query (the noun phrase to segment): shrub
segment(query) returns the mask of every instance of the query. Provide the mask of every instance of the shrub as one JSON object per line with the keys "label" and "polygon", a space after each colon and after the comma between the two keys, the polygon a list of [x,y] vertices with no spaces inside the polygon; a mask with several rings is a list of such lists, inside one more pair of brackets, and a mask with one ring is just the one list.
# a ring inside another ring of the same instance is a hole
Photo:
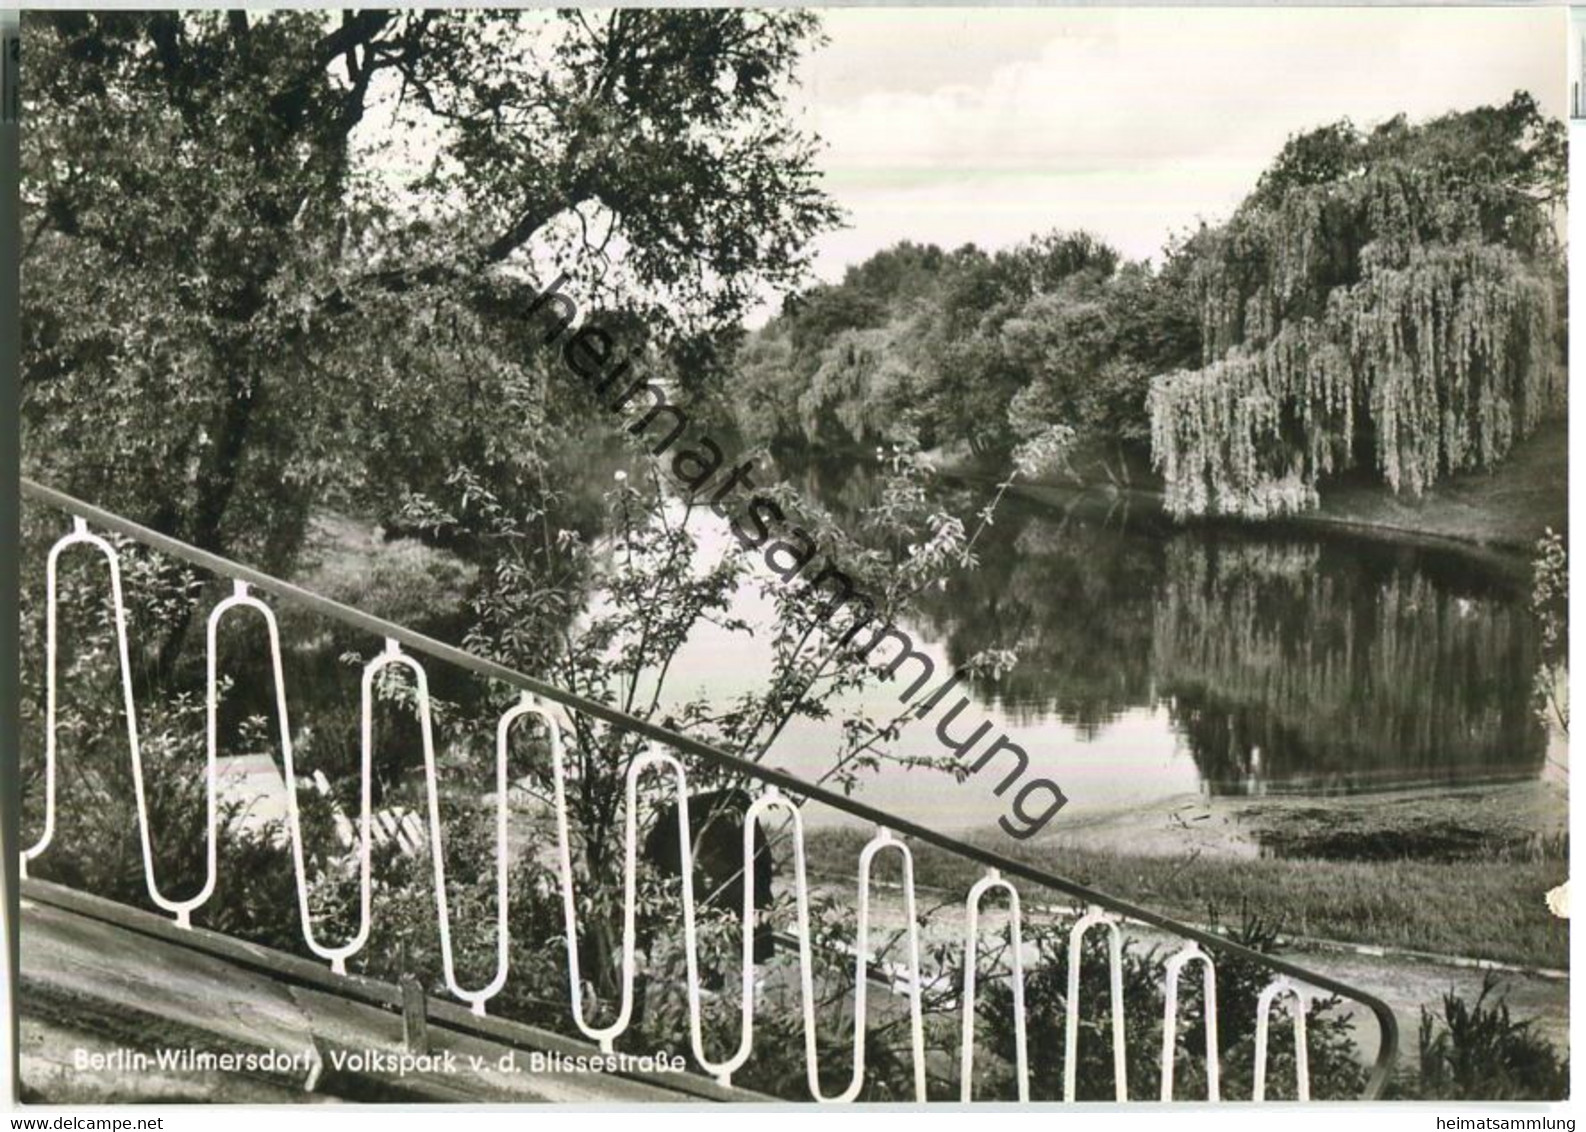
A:
{"label": "shrub", "polygon": [[[1061,1100],[1065,1051],[1068,924],[1026,926],[1024,937],[1035,945],[1036,959],[1026,966],[1026,1002],[1032,1100]],[[1164,995],[1162,956],[1156,947],[1141,953],[1126,935],[1122,950],[1128,1096],[1133,1101],[1160,1097],[1160,1057]],[[1252,1095],[1256,1001],[1274,975],[1264,963],[1216,953],[1220,1095],[1225,1100],[1245,1099]],[[1114,1088],[1107,946],[1102,930],[1091,930],[1081,960],[1077,1100],[1112,1100]],[[1349,1024],[1336,997],[1311,998],[1307,1019],[1311,1098],[1352,1099],[1360,1097],[1366,1077]],[[1175,1099],[1197,1099],[1206,1097],[1204,1009],[1199,964],[1181,974],[1176,1045]],[[1010,992],[1005,981],[986,988],[979,1023],[996,1058],[983,1085],[977,1081],[976,1098],[1013,1098],[1014,1039]],[[1295,1097],[1293,1036],[1285,998],[1274,1005],[1270,1019],[1266,1095],[1273,1100]],[[1262,953],[1273,951],[1279,928],[1246,910],[1230,940]]]}
{"label": "shrub", "polygon": [[1515,1021],[1503,996],[1488,1002],[1501,986],[1495,973],[1488,971],[1476,1000],[1470,1004],[1452,990],[1443,995],[1441,1014],[1422,1007],[1418,1038],[1419,1068],[1416,1078],[1400,1080],[1398,1093],[1423,1099],[1466,1100],[1560,1100],[1567,1097],[1569,1085],[1568,1057],[1561,1057],[1548,1041],[1534,1031],[1534,1020]]}

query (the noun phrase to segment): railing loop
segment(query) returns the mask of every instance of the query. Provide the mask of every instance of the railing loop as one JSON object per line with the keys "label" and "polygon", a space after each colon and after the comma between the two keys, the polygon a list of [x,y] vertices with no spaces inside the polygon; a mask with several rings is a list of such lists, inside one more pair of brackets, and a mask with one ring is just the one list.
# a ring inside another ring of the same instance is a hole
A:
{"label": "railing loop", "polygon": [[1203,1008],[1205,1039],[1205,1057],[1208,1101],[1216,1102],[1220,1100],[1219,1069],[1220,1055],[1217,1030],[1217,1009],[1215,971],[1212,958],[1192,940],[1167,960],[1164,966],[1165,989],[1163,1034],[1161,1057],[1161,1101],[1173,1100],[1178,1004],[1178,986],[1181,973],[1186,964],[1197,961],[1203,964]]}
{"label": "railing loop", "polygon": [[[912,1058],[916,1100],[925,1101],[925,1066],[918,927],[916,922],[912,857],[906,845],[892,838],[883,826],[862,851],[859,862],[855,981],[853,1068],[850,1084],[840,1095],[828,1098],[815,1089],[815,1099],[824,1102],[848,1103],[855,1099],[863,1088],[866,1056],[866,1025],[870,955],[869,948],[870,891],[873,862],[878,853],[889,848],[896,849],[902,859],[905,908],[909,946],[909,984]],[[812,1088],[819,1084],[812,1075]]]}
{"label": "railing loop", "polygon": [[1260,994],[1257,1006],[1253,1098],[1254,1102],[1264,1102],[1268,1056],[1269,1017],[1272,1004],[1279,997],[1290,994],[1294,1000],[1292,1011],[1294,1031],[1296,1072],[1296,1096],[1299,1101],[1309,1101],[1309,1077],[1306,1026],[1307,998],[1303,991],[1284,974],[1272,981]]}
{"label": "railing loop", "polygon": [[[218,604],[210,615],[207,628],[211,689],[215,686],[214,664],[216,655],[215,640],[223,615],[232,608],[245,607],[257,611],[265,621],[275,694],[278,735],[282,759],[285,800],[301,927],[306,944],[312,953],[331,964],[336,973],[345,974],[345,958],[351,953],[339,948],[327,948],[318,941],[314,933],[298,799],[294,744],[288,713],[282,655],[277,622],[271,607],[251,595],[246,582],[236,579],[232,597]],[[211,700],[209,726],[212,745],[216,743],[216,704]]]}
{"label": "railing loop", "polygon": [[40,839],[20,854],[20,874],[26,877],[28,862],[43,853],[54,837],[56,818],[58,744],[58,576],[60,555],[73,545],[88,545],[101,552],[108,565],[119,668],[146,888],[153,903],[174,916],[181,927],[191,927],[190,912],[208,899],[215,885],[217,825],[214,750],[210,744],[206,762],[206,880],[200,891],[188,899],[174,900],[161,893],[155,874],[145,779],[132,681],[128,630],[118,551],[106,540],[91,533],[83,516],[72,514],[72,531],[53,543],[46,562],[46,698],[45,819]]}
{"label": "railing loop", "polygon": [[1109,938],[1109,989],[1116,1100],[1127,1101],[1127,1062],[1122,970],[1122,936],[1117,917],[1093,904],[1074,924],[1069,937],[1065,1040],[1064,1098],[1068,1103],[1075,1100],[1077,1081],[1080,972],[1084,937],[1092,926],[1106,926]]}
{"label": "railing loop", "polygon": [[506,890],[506,829],[505,750],[498,727],[497,776],[497,971],[486,987],[472,991],[460,986],[456,976],[445,872],[445,853],[441,827],[438,774],[430,693],[425,668],[415,659],[403,652],[397,639],[387,637],[383,652],[365,665],[361,683],[361,739],[363,783],[360,819],[360,928],[354,939],[342,949],[341,960],[361,949],[369,934],[371,897],[370,838],[373,731],[373,690],[375,678],[389,666],[406,667],[414,677],[423,755],[433,878],[444,978],[450,993],[468,1003],[476,1014],[483,1013],[485,1004],[505,982],[508,950]]}
{"label": "railing loop", "polygon": [[[797,805],[773,787],[763,792],[745,811],[743,819],[743,888],[740,957],[740,1035],[738,1047],[724,1060],[716,1063],[703,1055],[702,1035],[694,1050],[698,1062],[720,1082],[730,1082],[731,1076],[748,1060],[752,1047],[755,1010],[754,938],[756,918],[755,840],[760,818],[776,807],[785,810],[792,824],[795,891],[800,959],[800,985],[807,1061],[812,1067],[816,1047],[808,892],[801,818]],[[813,1097],[820,1099],[818,1074],[807,1066],[807,1077]]]}
{"label": "railing loop", "polygon": [[966,902],[966,935],[964,951],[964,978],[960,1068],[960,1088],[961,1102],[973,1101],[973,1078],[979,907],[985,893],[993,888],[1002,888],[1008,893],[1010,922],[1011,970],[1018,1099],[1022,1102],[1029,1101],[1029,1079],[1026,1032],[1020,903],[1017,888],[1002,878],[999,869],[989,868],[984,877],[970,889]]}
{"label": "railing loop", "polygon": [[693,851],[686,771],[679,760],[655,744],[650,750],[634,759],[627,772],[625,835],[626,852],[625,865],[627,899],[625,909],[624,1024],[631,1002],[633,967],[632,934],[635,915],[637,866],[637,782],[650,767],[662,767],[670,771],[675,788],[680,880],[682,897],[685,958],[691,1039],[696,1059],[708,1069],[712,1069],[703,1052],[702,1009],[697,953],[696,907],[693,884]]}
{"label": "railing loop", "polygon": [[526,715],[538,716],[546,725],[550,746],[553,796],[557,833],[557,850],[563,907],[564,933],[569,974],[569,988],[572,1017],[581,1032],[607,1053],[613,1052],[615,1040],[627,1029],[631,1015],[635,941],[635,894],[633,869],[626,869],[623,938],[620,958],[621,998],[616,1018],[605,1027],[592,1025],[585,1014],[585,982],[582,975],[578,937],[578,918],[565,783],[562,731],[559,719],[533,694],[525,691],[506,724]]}

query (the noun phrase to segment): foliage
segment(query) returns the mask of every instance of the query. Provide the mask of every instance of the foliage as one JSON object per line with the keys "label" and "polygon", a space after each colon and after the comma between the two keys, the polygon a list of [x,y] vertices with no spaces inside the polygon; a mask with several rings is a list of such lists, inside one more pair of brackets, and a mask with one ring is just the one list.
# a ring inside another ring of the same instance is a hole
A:
{"label": "foliage", "polygon": [[1194,278],[1201,297],[1203,365],[1159,377],[1150,392],[1153,455],[1166,480],[1167,505],[1175,515],[1228,514],[1259,518],[1315,507],[1319,479],[1355,466],[1370,466],[1393,489],[1419,494],[1448,472],[1490,467],[1559,403],[1563,390],[1560,357],[1562,261],[1552,221],[1563,183],[1562,125],[1545,117],[1530,96],[1519,92],[1506,106],[1481,108],[1412,127],[1399,117],[1367,133],[1342,122],[1293,139],[1230,222],[1206,235]]}
{"label": "foliage", "polygon": [[[1568,966],[1569,926],[1549,912],[1542,895],[1567,878],[1567,854],[1555,839],[1540,857],[1528,852],[1504,859],[1486,850],[1451,861],[1270,856],[1230,859],[1209,853],[1122,853],[1059,841],[1024,843],[1018,857],[1035,866],[1188,921],[1203,920],[1207,908],[1282,908],[1285,929],[1294,935],[1481,958],[1536,967]],[[915,846],[917,882],[950,891],[966,891],[981,874],[974,862],[925,846]],[[864,840],[851,830],[821,829],[808,838],[811,868],[842,874],[848,872]],[[1391,810],[1378,807],[1360,829],[1343,831],[1364,839],[1383,829],[1396,829],[1405,803],[1396,799]],[[977,835],[970,842],[993,847],[992,839]],[[1328,810],[1359,808],[1340,802]]]}
{"label": "foliage", "polygon": [[311,506],[342,500],[387,517],[405,491],[435,488],[456,460],[532,502],[576,398],[550,386],[526,309],[539,281],[567,270],[580,297],[643,325],[662,352],[700,360],[764,286],[785,287],[803,271],[806,241],[837,218],[815,183],[811,139],[787,124],[783,97],[803,53],[817,38],[816,17],[806,11],[415,11],[33,13],[25,23],[27,137],[24,143],[23,444],[30,473],[200,546],[274,569],[289,568],[303,542]]}
{"label": "foliage", "polygon": [[413,538],[370,537],[363,526],[341,517],[321,517],[304,553],[305,562],[299,578],[306,589],[371,615],[432,634],[456,619],[461,611],[464,594],[476,583],[475,572],[456,555]]}
{"label": "foliage", "polygon": [[1418,1039],[1418,1075],[1400,1083],[1400,1091],[1421,1099],[1458,1100],[1563,1100],[1569,1093],[1568,1059],[1533,1029],[1533,1021],[1513,1021],[1505,999],[1488,1000],[1500,986],[1499,975],[1488,971],[1476,1000],[1471,1004],[1451,990],[1443,995],[1441,1014],[1422,1007]]}
{"label": "foliage", "polygon": [[[883,658],[860,658],[845,648],[848,626],[829,617],[826,593],[764,570],[754,582],[749,558],[731,539],[719,552],[707,552],[702,539],[705,505],[674,494],[652,464],[641,474],[619,469],[603,500],[604,517],[593,536],[549,527],[544,511],[520,511],[465,467],[454,471],[443,492],[408,497],[400,518],[426,536],[443,531],[466,555],[474,572],[467,599],[466,648],[514,668],[538,673],[575,693],[760,761],[770,756],[794,719],[828,719],[838,699],[888,676]],[[787,488],[767,490],[785,506],[790,526],[828,553],[876,603],[878,617],[888,620],[920,590],[974,564],[963,524],[940,508],[927,489],[928,470],[904,450],[893,454],[880,500],[851,533]],[[586,953],[582,959],[601,1001],[612,1002],[621,893],[620,873],[627,771],[653,746],[642,737],[579,712],[564,719],[567,802],[575,837],[573,851]],[[709,625],[732,636],[752,631],[733,612],[732,599],[743,584],[760,584],[776,612],[771,625],[753,628],[770,639],[772,669],[762,688],[725,703],[678,692],[675,662],[682,647]],[[906,705],[888,719],[849,711],[821,780],[848,789],[883,763],[956,768],[949,756],[898,750],[898,740],[912,715]],[[532,795],[547,801],[554,791],[542,734],[525,728],[521,784]],[[672,800],[670,781],[657,773],[641,783],[642,827]],[[707,763],[690,764],[689,787],[697,793],[746,785]],[[656,877],[641,913],[641,931],[653,934],[664,887]],[[448,714],[460,718],[487,704],[498,713],[508,702],[473,693]],[[999,661],[990,655],[968,661],[969,669]],[[664,957],[646,952],[649,966]]]}
{"label": "foliage", "polygon": [[1114,441],[1142,442],[1147,376],[1198,355],[1199,343],[1193,319],[1170,314],[1188,307],[1181,268],[1155,272],[1141,264],[1120,265],[1116,252],[1089,234],[1053,232],[991,255],[971,245],[947,253],[933,245],[901,243],[850,269],[841,283],[812,289],[786,303],[782,314],[740,348],[741,384],[752,393],[736,406],[744,430],[762,441],[793,441],[829,447],[908,441],[927,447],[955,443],[1005,456],[1015,444],[1057,424]]}
{"label": "foliage", "polygon": [[[1042,924],[1026,929],[1025,938],[1036,958],[1026,961],[1025,987],[1032,1100],[1061,1100],[1065,1061],[1068,970],[1068,924]],[[1264,963],[1220,953],[1216,957],[1220,1095],[1227,1100],[1251,1096],[1257,997],[1274,976]],[[1122,953],[1128,1095],[1132,1100],[1160,1097],[1160,1059],[1164,993],[1161,954],[1154,948],[1142,954],[1127,938]],[[1114,1096],[1111,1001],[1104,930],[1092,929],[1081,953],[1079,1041],[1076,1100],[1111,1100]],[[1339,998],[1312,998],[1306,1011],[1311,1094],[1315,1099],[1353,1099],[1359,1096],[1365,1079],[1348,1016],[1339,1012]],[[1206,1096],[1203,992],[1198,965],[1191,965],[1181,978],[1175,1061],[1175,1099],[1200,1099]],[[999,1066],[976,1096],[1011,1098],[1014,1044],[1009,983],[990,983],[978,1017]],[[1283,1011],[1292,1007],[1292,998],[1274,1004],[1269,1041],[1267,1097],[1294,1098],[1293,1029]],[[1231,940],[1260,952],[1273,951],[1278,926],[1246,911]]]}
{"label": "foliage", "polygon": [[1402,116],[1364,131],[1345,120],[1292,138],[1230,220],[1172,239],[1153,264],[1127,263],[1089,234],[1056,232],[995,253],[901,243],[852,268],[842,281],[788,299],[780,315],[741,346],[739,422],[754,439],[836,448],[907,439],[925,449],[959,445],[1002,462],[1019,441],[1055,424],[1071,428],[1107,479],[1124,481],[1146,445],[1162,473],[1172,514],[1282,515],[1315,507],[1322,479],[1356,468],[1372,471],[1392,489],[1417,496],[1450,472],[1491,467],[1561,402],[1564,273],[1555,222],[1563,185],[1563,130],[1523,91],[1502,106],[1477,107],[1411,126]]}
{"label": "foliage", "polygon": [[[962,909],[962,893],[922,912],[922,1009],[927,1066],[927,1094],[932,1100],[958,1099],[963,951],[955,937]],[[852,1074],[853,907],[836,891],[822,891],[812,903],[818,1058],[824,1092],[840,1092]],[[1061,1100],[1064,1065],[1068,940],[1072,918],[1025,917],[1025,987],[1032,1100]],[[787,953],[760,971],[753,1056],[734,1081],[778,1096],[807,1097],[803,1024],[794,956]],[[985,927],[980,941],[974,1096],[978,1101],[1015,1098],[1015,1053],[1007,929]],[[1125,942],[1123,952],[1129,1094],[1134,1100],[1158,1097],[1163,1004],[1162,954]],[[1221,1089],[1224,1098],[1249,1097],[1251,1088],[1256,1000],[1272,973],[1258,961],[1220,956],[1217,963]],[[1110,1005],[1105,940],[1092,931],[1082,952],[1079,1100],[1113,1099]],[[866,1071],[859,1099],[871,1101],[913,1100],[909,1018],[902,1002],[871,989],[866,1036]],[[1317,998],[1308,1007],[1311,1094],[1321,1100],[1359,1097],[1365,1078],[1349,1019],[1336,998]],[[735,1047],[739,1031],[736,988],[736,929],[722,920],[702,933],[702,953],[715,955],[730,991],[706,1003],[707,1050],[718,1057]],[[1175,1089],[1179,1099],[1205,1095],[1205,1042],[1198,968],[1181,979]],[[687,1014],[680,949],[675,943],[658,984],[665,998],[648,1021],[656,1038],[687,1049]],[[1273,1013],[1267,1095],[1278,1099],[1295,1095],[1291,1029],[1280,1002]],[[907,963],[901,927],[872,936],[872,971]],[[1231,939],[1263,953],[1274,948],[1277,927],[1247,913]],[[784,930],[791,928],[790,900],[781,899],[769,914]]]}

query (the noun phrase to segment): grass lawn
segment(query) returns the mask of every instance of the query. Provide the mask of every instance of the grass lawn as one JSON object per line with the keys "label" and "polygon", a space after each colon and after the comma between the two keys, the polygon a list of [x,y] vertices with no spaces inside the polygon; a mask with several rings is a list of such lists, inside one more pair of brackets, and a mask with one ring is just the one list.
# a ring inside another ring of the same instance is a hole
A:
{"label": "grass lawn", "polygon": [[[1214,908],[1226,924],[1236,922],[1242,906],[1281,922],[1285,933],[1551,968],[1568,967],[1568,924],[1547,912],[1543,894],[1567,878],[1568,864],[1564,860],[1470,862],[1284,860],[1137,856],[1060,846],[1033,846],[1006,853],[1059,875],[1188,921],[1205,923]],[[963,892],[983,873],[979,866],[928,846],[914,846],[917,884]],[[860,830],[812,830],[808,846],[811,868],[839,876],[853,871],[859,849],[869,836]]]}

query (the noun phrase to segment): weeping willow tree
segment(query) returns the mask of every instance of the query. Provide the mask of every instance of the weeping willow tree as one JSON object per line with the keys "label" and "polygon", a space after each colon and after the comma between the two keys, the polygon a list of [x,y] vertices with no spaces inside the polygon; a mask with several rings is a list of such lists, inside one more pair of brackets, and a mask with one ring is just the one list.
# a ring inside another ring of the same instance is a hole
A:
{"label": "weeping willow tree", "polygon": [[1195,279],[1202,312],[1203,366],[1155,378],[1148,400],[1154,460],[1165,476],[1167,505],[1175,515],[1220,514],[1262,517],[1312,508],[1323,476],[1353,468],[1372,468],[1394,490],[1418,494],[1448,472],[1490,467],[1562,400],[1562,257],[1554,218],[1565,189],[1563,127],[1542,114],[1530,95],[1518,92],[1508,104],[1449,115],[1415,127],[1399,117],[1364,134],[1346,121],[1292,139],[1226,226],[1200,234]]}
{"label": "weeping willow tree", "polygon": [[812,442],[863,443],[876,438],[894,438],[900,435],[901,423],[898,407],[909,379],[909,368],[902,356],[903,325],[894,322],[884,327],[842,330],[820,354],[819,364],[798,400],[799,419],[805,438]]}

